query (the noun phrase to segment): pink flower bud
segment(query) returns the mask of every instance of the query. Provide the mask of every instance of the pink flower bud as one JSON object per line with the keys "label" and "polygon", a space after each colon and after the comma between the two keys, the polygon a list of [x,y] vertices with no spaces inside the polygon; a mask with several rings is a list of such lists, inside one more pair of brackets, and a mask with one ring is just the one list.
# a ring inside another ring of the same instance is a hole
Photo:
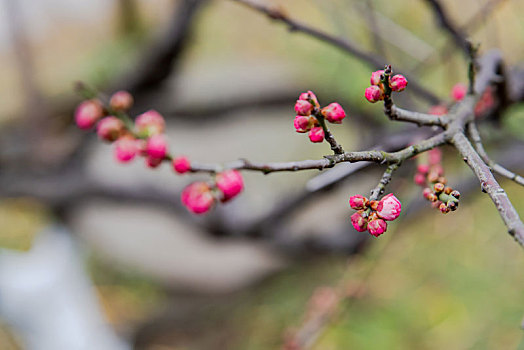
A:
{"label": "pink flower bud", "polygon": [[[436,165],[440,163],[441,161],[442,156],[442,152],[438,148],[434,148],[428,151],[428,161],[430,165]],[[441,175],[439,172],[439,176]]]}
{"label": "pink flower bud", "polygon": [[313,104],[314,107],[319,107],[319,103],[317,98],[315,94],[311,91],[308,91],[308,92],[300,94],[299,99],[299,100],[303,100],[308,101]]}
{"label": "pink flower bud", "polygon": [[306,100],[297,100],[295,106],[295,112],[299,115],[303,116],[307,116],[310,115],[314,108],[313,104]]}
{"label": "pink flower bud", "polygon": [[135,127],[138,134],[142,136],[147,137],[160,134],[164,132],[165,126],[165,122],[163,117],[157,111],[153,110],[149,110],[142,114],[137,117],[135,121]]}
{"label": "pink flower bud", "polygon": [[110,101],[110,108],[116,111],[125,111],[129,109],[130,109],[133,104],[134,100],[132,96],[129,92],[123,90],[119,91],[118,91],[112,95]]}
{"label": "pink flower bud", "polygon": [[294,122],[294,126],[297,132],[300,133],[304,133],[310,130],[312,126],[312,117],[306,116],[297,115],[295,118]]}
{"label": "pink flower bud", "polygon": [[389,221],[395,220],[400,215],[401,211],[401,202],[391,193],[383,197],[378,206],[377,211],[378,216],[383,219]]}
{"label": "pink flower bud", "polygon": [[366,87],[365,93],[365,97],[369,102],[374,103],[380,100],[384,100],[384,95],[382,90],[381,90],[379,86],[374,85],[367,88]]}
{"label": "pink flower bud", "polygon": [[182,174],[187,172],[191,170],[191,167],[190,162],[187,157],[183,156],[182,156],[174,158],[172,164],[173,164],[173,168],[177,173]]}
{"label": "pink flower bud", "polygon": [[429,114],[439,116],[444,115],[448,113],[447,107],[442,105],[434,105],[436,106],[432,106],[429,110]]}
{"label": "pink flower bud", "polygon": [[322,114],[329,122],[334,123],[341,123],[342,119],[346,118],[346,114],[344,110],[339,103],[332,103],[325,107],[321,110]]}
{"label": "pink flower bud", "polygon": [[206,212],[210,210],[213,205],[215,200],[212,193],[211,189],[207,183],[203,182],[194,182],[188,186],[184,189],[181,195],[181,200],[188,210],[196,214],[201,214]]}
{"label": "pink flower bud", "polygon": [[451,97],[456,101],[461,101],[465,96],[467,92],[467,87],[463,84],[459,83],[455,85],[454,85],[451,91]]}
{"label": "pink flower bud", "polygon": [[148,156],[146,158],[146,165],[150,168],[155,168],[159,166],[162,162],[162,159],[160,158],[156,158]]}
{"label": "pink flower bud", "polygon": [[324,131],[322,127],[313,127],[309,132],[308,136],[309,136],[310,141],[316,143],[322,142],[324,139]]}
{"label": "pink flower bud", "polygon": [[425,186],[426,184],[426,176],[424,174],[420,173],[416,173],[414,177],[414,183],[420,186]]}
{"label": "pink flower bud", "polygon": [[424,188],[423,193],[423,197],[429,200],[430,198],[430,196],[434,195],[434,194],[430,188],[429,187],[425,187],[427,188]]}
{"label": "pink flower bud", "polygon": [[76,123],[79,128],[84,130],[92,128],[96,123],[103,115],[104,113],[102,105],[99,100],[95,99],[83,101],[76,109],[75,114],[75,119]]}
{"label": "pink flower bud", "polygon": [[115,158],[120,162],[125,163],[131,161],[136,155],[138,151],[138,145],[137,140],[130,136],[125,136],[118,139],[115,143]]}
{"label": "pink flower bud", "polygon": [[425,164],[419,164],[417,167],[417,172],[418,172],[425,175],[426,174],[428,173],[429,169],[429,165]]}
{"label": "pink flower bud", "polygon": [[389,84],[392,90],[398,92],[403,91],[406,87],[408,83],[407,80],[403,75],[398,74],[390,78]]}
{"label": "pink flower bud", "polygon": [[349,200],[349,203],[352,209],[358,210],[367,208],[368,201],[369,202],[367,198],[361,195],[353,195],[355,196],[351,196]]}
{"label": "pink flower bud", "polygon": [[122,134],[125,128],[124,124],[121,120],[114,116],[109,116],[102,119],[97,125],[97,133],[100,139],[112,142],[118,139]]}
{"label": "pink flower bud", "polygon": [[380,219],[376,219],[368,222],[368,226],[367,227],[370,234],[376,237],[380,236],[382,234],[387,231],[387,224],[384,220]]}
{"label": "pink flower bud", "polygon": [[362,232],[366,231],[368,222],[367,218],[366,218],[362,216],[363,212],[359,211],[351,215],[351,221],[353,226],[358,232]]}
{"label": "pink flower bud", "polygon": [[450,207],[449,209],[448,206],[444,203],[440,203],[438,208],[441,212],[441,213],[445,214],[449,212],[450,211]]}
{"label": "pink flower bud", "polygon": [[164,136],[160,134],[161,135],[154,135],[150,137],[147,141],[146,148],[147,155],[150,157],[160,159],[164,159],[167,153],[167,144],[166,140]]}
{"label": "pink flower bud", "polygon": [[218,189],[222,191],[223,195],[222,202],[226,202],[237,195],[243,190],[244,186],[243,178],[240,172],[236,170],[227,170],[216,175],[216,185]]}
{"label": "pink flower bud", "polygon": [[378,70],[374,72],[372,72],[370,81],[371,85],[379,85],[381,82],[381,75],[384,74],[384,70]]}

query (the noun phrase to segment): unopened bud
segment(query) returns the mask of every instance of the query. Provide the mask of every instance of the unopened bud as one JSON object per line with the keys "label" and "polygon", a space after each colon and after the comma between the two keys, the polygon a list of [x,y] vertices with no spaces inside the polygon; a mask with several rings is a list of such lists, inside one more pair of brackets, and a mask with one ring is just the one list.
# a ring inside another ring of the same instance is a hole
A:
{"label": "unopened bud", "polygon": [[389,84],[392,90],[398,92],[399,92],[403,91],[406,87],[408,83],[406,78],[402,75],[401,74],[397,74],[390,78]]}
{"label": "unopened bud", "polygon": [[324,131],[322,127],[314,127],[309,131],[309,135],[308,135],[311,142],[318,143],[323,141],[325,136]]}
{"label": "unopened bud", "polygon": [[451,95],[454,100],[457,101],[461,101],[465,96],[467,92],[467,87],[463,84],[459,83],[455,85],[454,85],[451,91]]}
{"label": "unopened bud", "polygon": [[439,210],[444,214],[448,213],[450,210],[446,204],[445,203],[441,203],[439,206]]}
{"label": "unopened bud", "polygon": [[380,87],[375,85],[373,85],[365,89],[365,97],[369,102],[374,103],[384,99],[384,94]]}
{"label": "unopened bud", "polygon": [[110,107],[115,111],[125,111],[129,109],[130,109],[133,104],[134,101],[132,96],[129,92],[122,90],[113,94],[110,100]]}
{"label": "unopened bud", "polygon": [[321,112],[322,114],[329,122],[334,123],[341,123],[342,121],[346,116],[346,114],[344,110],[339,103],[332,103],[322,109]]}
{"label": "unopened bud", "polygon": [[441,193],[444,190],[445,186],[443,183],[439,182],[435,183],[433,187],[435,192],[437,193]]}
{"label": "unopened bud", "polygon": [[351,196],[349,200],[349,203],[352,209],[358,210],[366,208],[369,202],[367,198],[361,195],[353,195],[355,196]]}

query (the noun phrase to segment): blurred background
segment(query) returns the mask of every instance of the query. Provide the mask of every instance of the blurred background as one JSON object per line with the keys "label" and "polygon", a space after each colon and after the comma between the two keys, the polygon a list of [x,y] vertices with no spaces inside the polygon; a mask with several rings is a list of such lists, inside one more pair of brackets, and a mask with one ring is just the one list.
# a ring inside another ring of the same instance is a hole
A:
{"label": "blurred background", "polygon": [[[361,150],[374,145],[394,151],[433,131],[386,121],[381,106],[369,104],[362,96],[372,70],[380,68],[300,33],[288,31],[285,26],[232,0],[1,0],[0,11],[0,349],[515,349],[524,347],[521,323],[524,313],[524,256],[507,232],[490,199],[479,190],[478,182],[453,149],[443,147],[447,180],[463,194],[460,210],[445,216],[430,208],[412,181],[416,163],[410,160],[399,170],[389,188],[403,203],[404,213],[379,240],[351,228],[348,196],[369,193],[385,170],[378,166],[339,166],[322,174],[317,171],[271,174],[245,173],[246,188],[241,197],[201,218],[188,214],[179,201],[181,189],[202,175],[176,176],[167,164],[153,171],[139,160],[124,166],[113,161],[112,147],[98,141],[95,134],[79,131],[73,124],[74,107],[82,100],[74,93],[74,83],[79,80],[108,93],[124,88],[134,94],[133,116],[153,107],[166,117],[171,150],[202,162],[222,162],[242,158],[258,161],[284,161],[319,158],[330,152],[328,144],[312,144],[292,127],[294,102],[301,91],[314,90],[322,104],[339,101],[349,114],[344,123],[331,129],[346,150]],[[345,39],[391,64],[398,73],[410,73],[429,94],[410,86],[396,101],[403,107],[426,112],[434,104],[449,103],[451,86],[467,82],[467,59],[452,37],[439,24],[431,1],[340,0],[326,1],[301,0],[259,1],[260,5],[279,6],[288,16]],[[509,98],[479,124],[490,156],[520,174],[524,171],[524,26],[524,0],[441,0],[441,4],[456,27],[481,46],[481,54],[495,48],[502,51],[509,79]],[[519,213],[524,216],[524,189],[511,181],[500,179]]]}

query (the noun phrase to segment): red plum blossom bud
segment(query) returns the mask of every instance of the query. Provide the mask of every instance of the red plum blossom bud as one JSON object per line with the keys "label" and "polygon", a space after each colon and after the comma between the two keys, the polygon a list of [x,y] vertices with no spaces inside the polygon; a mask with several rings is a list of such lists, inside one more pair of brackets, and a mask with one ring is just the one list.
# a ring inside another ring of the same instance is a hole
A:
{"label": "red plum blossom bud", "polygon": [[349,203],[352,209],[358,210],[367,208],[368,201],[369,202],[367,198],[361,195],[353,195],[355,196],[351,196],[349,200]]}
{"label": "red plum blossom bud", "polygon": [[303,116],[307,116],[310,115],[314,108],[313,104],[306,100],[297,100],[295,106],[295,112],[299,115]]}
{"label": "red plum blossom bud", "polygon": [[428,151],[428,160],[430,165],[435,165],[441,163],[442,153],[439,148],[434,148]]}
{"label": "red plum blossom bud", "polygon": [[164,159],[167,153],[167,142],[164,136],[160,134],[161,135],[154,135],[150,137],[147,141],[146,148],[146,152],[149,157],[160,159]]}
{"label": "red plum blossom bud", "polygon": [[382,234],[387,231],[387,224],[384,220],[380,219],[376,219],[368,222],[368,226],[367,227],[370,234],[376,237],[380,236]]}
{"label": "red plum blossom bud", "polygon": [[351,221],[353,226],[358,232],[362,232],[366,231],[367,227],[367,222],[368,224],[367,218],[363,217],[362,213],[364,212],[360,211],[351,215]]}
{"label": "red plum blossom bud", "polygon": [[297,115],[295,118],[294,122],[294,126],[297,132],[302,133],[304,133],[310,130],[313,125],[313,118],[315,117]]}
{"label": "red plum blossom bud", "polygon": [[445,186],[443,183],[439,182],[438,182],[434,184],[434,190],[436,193],[440,193],[444,190]]}
{"label": "red plum blossom bud", "polygon": [[426,176],[421,173],[416,173],[414,177],[414,183],[420,186],[425,186],[426,184]]}
{"label": "red plum blossom bud", "polygon": [[165,128],[165,122],[163,117],[157,111],[153,110],[149,110],[142,114],[137,117],[135,121],[135,127],[138,134],[146,137],[163,133]]}
{"label": "red plum blossom bud", "polygon": [[374,103],[380,100],[383,100],[384,96],[383,91],[377,86],[374,85],[367,88],[366,87],[365,93],[365,97],[369,102]]}
{"label": "red plum blossom bud", "polygon": [[121,120],[114,116],[109,116],[102,119],[97,125],[97,133],[100,139],[112,142],[118,139],[122,134],[125,128],[124,124]]}
{"label": "red plum blossom bud", "polygon": [[429,199],[430,195],[433,195],[434,194],[430,188],[424,188],[423,192],[423,196],[424,198]]}
{"label": "red plum blossom bud", "polygon": [[346,116],[346,114],[344,110],[339,103],[332,103],[325,107],[321,110],[322,114],[329,122],[334,123],[341,123],[342,121]]}
{"label": "red plum blossom bud", "polygon": [[401,203],[393,194],[389,194],[383,197],[378,206],[377,215],[381,218],[385,220],[390,221],[395,220],[400,215],[401,211]]}
{"label": "red plum blossom bud", "polygon": [[303,100],[308,101],[313,104],[313,106],[318,108],[320,106],[318,100],[316,96],[312,91],[308,91],[308,92],[303,93],[299,96],[299,100]]}
{"label": "red plum blossom bud", "polygon": [[174,158],[172,164],[173,164],[173,168],[177,173],[182,174],[187,172],[192,169],[191,168],[190,162],[187,157],[183,156],[179,156],[179,157]]}
{"label": "red plum blossom bud", "polygon": [[398,74],[390,78],[389,84],[392,90],[398,92],[403,91],[406,87],[408,83],[407,80],[403,75]]}
{"label": "red plum blossom bud", "polygon": [[381,75],[384,74],[384,70],[378,70],[374,72],[372,72],[370,80],[371,85],[379,85],[381,82]]}
{"label": "red plum blossom bud", "polygon": [[447,206],[451,211],[455,211],[458,207],[458,202],[451,200],[450,199],[447,203]]}
{"label": "red plum blossom bud", "polygon": [[119,91],[118,91],[112,95],[110,101],[110,108],[116,111],[125,111],[129,109],[130,109],[133,104],[134,100],[132,96],[129,92],[123,90]]}
{"label": "red plum blossom bud", "polygon": [[240,172],[236,170],[227,170],[216,175],[216,186],[223,194],[222,202],[225,202],[231,199],[237,195],[243,190],[244,186],[243,178]]}
{"label": "red plum blossom bud", "polygon": [[210,210],[213,205],[215,200],[213,196],[212,191],[208,184],[204,182],[195,182],[186,187],[183,191],[181,195],[181,200],[188,210],[196,214],[201,214],[206,212]]}
{"label": "red plum blossom bud", "polygon": [[115,143],[115,158],[120,162],[125,163],[131,161],[136,155],[138,151],[138,144],[137,140],[130,136],[125,136],[118,139]]}
{"label": "red plum blossom bud", "polygon": [[417,167],[417,172],[418,172],[425,175],[426,174],[428,173],[429,169],[429,165],[425,164],[419,164]]}
{"label": "red plum blossom bud", "polygon": [[95,99],[83,101],[76,109],[75,114],[75,119],[76,123],[79,128],[84,130],[92,128],[96,123],[103,115],[104,113],[102,105],[99,100]]}
{"label": "red plum blossom bud", "polygon": [[452,196],[456,198],[457,199],[461,198],[460,197],[460,192],[456,190],[454,190],[449,194]]}
{"label": "red plum blossom bud", "polygon": [[455,85],[454,85],[451,91],[451,95],[454,100],[457,101],[461,101],[465,96],[467,92],[467,87],[463,84],[459,83]]}
{"label": "red plum blossom bud", "polygon": [[316,143],[322,142],[324,139],[324,131],[322,127],[312,127],[310,131],[308,136],[309,136],[310,141]]}
{"label": "red plum blossom bud", "polygon": [[441,203],[438,208],[439,208],[440,211],[444,214],[448,213],[450,210],[445,203]]}

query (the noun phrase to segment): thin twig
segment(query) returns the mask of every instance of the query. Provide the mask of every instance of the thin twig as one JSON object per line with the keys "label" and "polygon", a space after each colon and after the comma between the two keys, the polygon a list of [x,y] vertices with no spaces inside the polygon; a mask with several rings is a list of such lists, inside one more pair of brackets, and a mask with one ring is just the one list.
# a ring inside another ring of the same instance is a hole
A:
{"label": "thin twig", "polygon": [[[367,64],[374,69],[383,67],[385,60],[377,55],[363,50],[354,43],[346,39],[336,37],[321,31],[301,22],[291,19],[284,13],[278,9],[265,6],[254,2],[250,0],[232,0],[264,14],[270,18],[281,22],[285,24],[289,27],[290,31],[303,33],[343,50]],[[440,98],[417,82],[417,80],[413,77],[404,69],[398,69],[409,79],[412,91],[433,104],[440,104]]]}
{"label": "thin twig", "polygon": [[395,152],[387,152],[375,150],[368,151],[348,152],[315,160],[306,160],[290,162],[282,162],[262,163],[252,162],[244,159],[224,164],[200,164],[196,163],[191,165],[191,172],[202,172],[215,173],[227,169],[259,171],[266,174],[274,172],[307,170],[316,169],[321,170],[334,167],[337,163],[348,162],[352,163],[356,162],[369,161],[381,164],[386,163],[393,164],[397,164],[416,155],[441,145],[447,142],[446,133],[439,133],[439,134]]}
{"label": "thin twig", "polygon": [[443,127],[447,125],[448,121],[448,117],[446,116],[434,115],[411,111],[400,108],[395,105],[390,97],[386,96],[384,100],[384,112],[390,120],[401,121],[407,122],[414,123],[420,126],[424,125],[429,126],[439,126]]}
{"label": "thin twig", "polygon": [[432,8],[433,12],[439,23],[441,27],[445,30],[450,34],[453,41],[457,47],[464,51],[467,56],[468,52],[468,47],[466,37],[464,33],[455,25],[441,4],[439,0],[425,0]]}
{"label": "thin twig", "polygon": [[515,182],[520,185],[524,186],[524,177],[517,174],[494,162],[494,161],[490,159],[487,153],[484,148],[479,132],[474,122],[470,122],[467,126],[467,130],[470,138],[474,145],[476,150],[484,162],[494,171],[500,175],[505,177]]}
{"label": "thin twig", "polygon": [[386,187],[389,183],[391,181],[393,172],[399,168],[399,164],[393,164],[388,166],[377,186],[371,191],[370,200],[378,200],[380,197],[384,192]]}

